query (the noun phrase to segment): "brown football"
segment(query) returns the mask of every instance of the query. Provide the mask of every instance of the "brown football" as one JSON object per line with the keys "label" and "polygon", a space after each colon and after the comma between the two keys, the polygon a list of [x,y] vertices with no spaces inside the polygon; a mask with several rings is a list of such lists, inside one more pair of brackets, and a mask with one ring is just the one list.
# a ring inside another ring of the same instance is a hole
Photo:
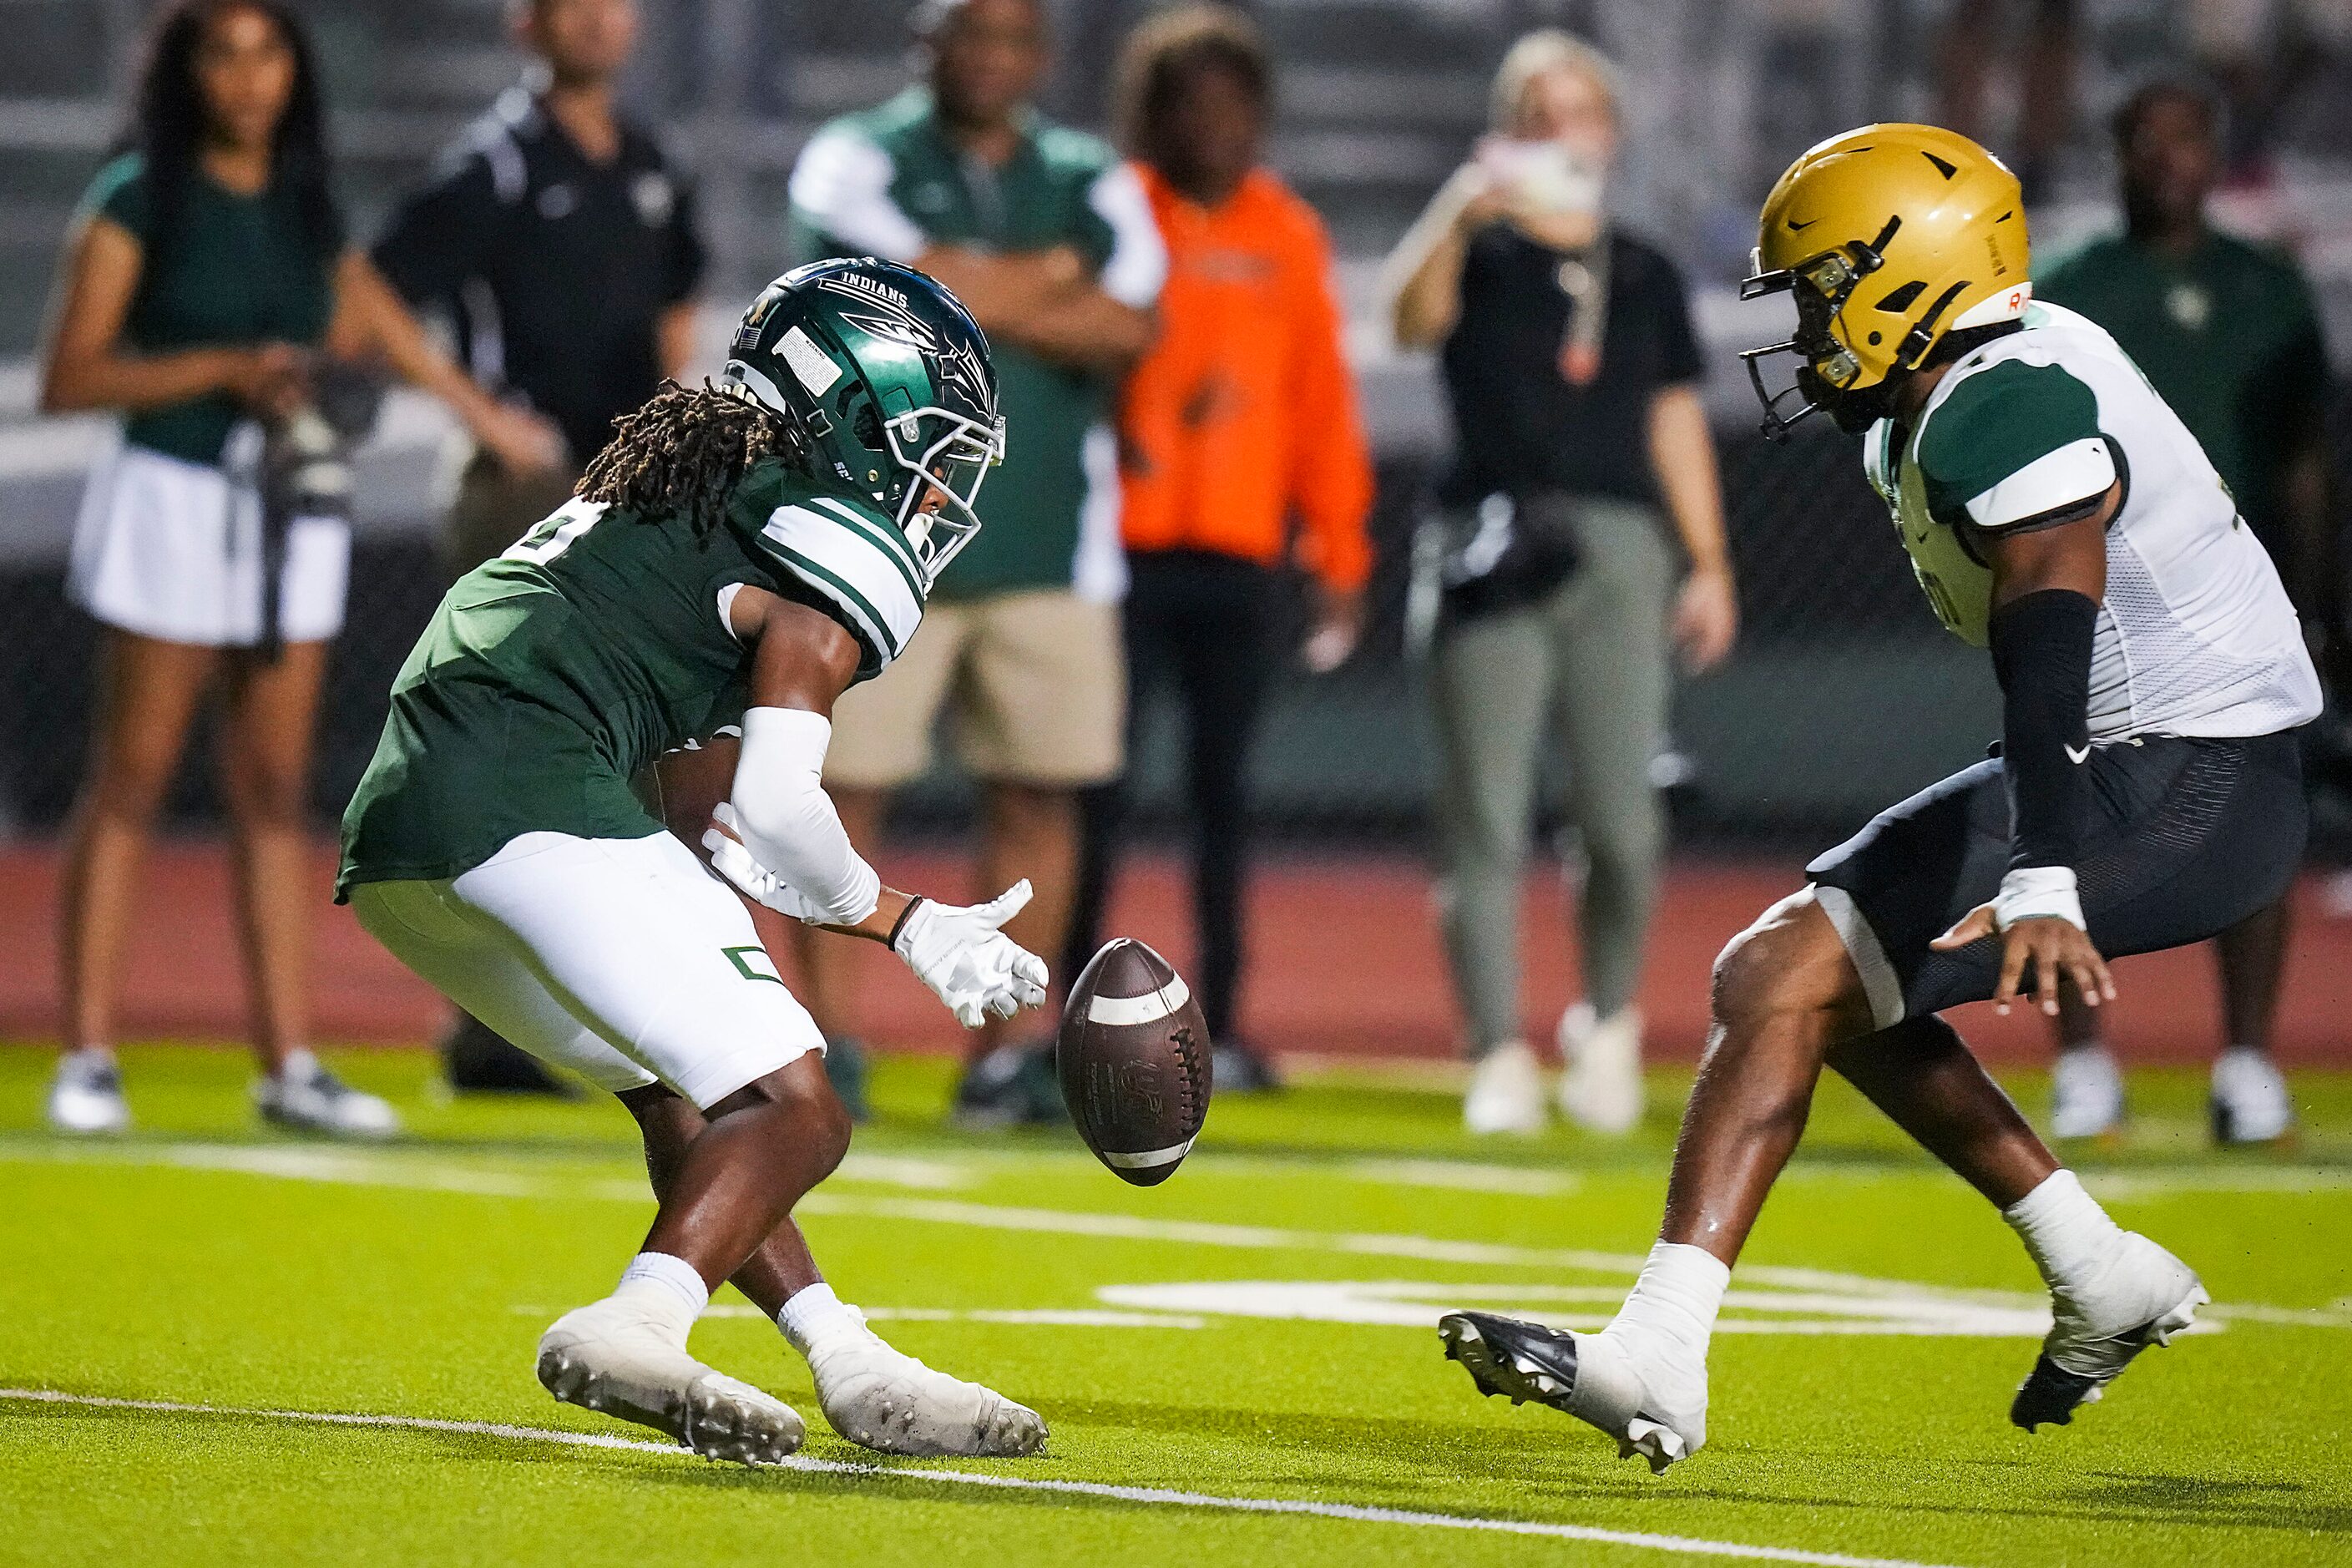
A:
{"label": "brown football", "polygon": [[1212,1088],[1211,1044],[1200,1007],[1181,978],[1151,947],[1120,937],[1103,946],[1072,984],[1058,1036],[1056,1059],[1064,1099],[1082,1137],[1105,1165],[1130,1184],[1156,1185],[1172,1174],[1203,1126]]}

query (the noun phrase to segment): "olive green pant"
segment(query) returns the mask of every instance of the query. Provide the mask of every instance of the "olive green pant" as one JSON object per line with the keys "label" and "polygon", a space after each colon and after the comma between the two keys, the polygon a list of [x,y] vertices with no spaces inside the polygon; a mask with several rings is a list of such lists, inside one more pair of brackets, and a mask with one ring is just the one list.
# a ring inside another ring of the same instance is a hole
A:
{"label": "olive green pant", "polygon": [[1468,620],[1444,632],[1433,652],[1431,690],[1441,754],[1436,802],[1442,923],[1475,1055],[1522,1036],[1519,980],[1520,894],[1539,781],[1554,753],[1565,785],[1567,816],[1582,850],[1583,876],[1576,910],[1587,999],[1603,1017],[1634,1000],[1664,838],[1662,808],[1649,772],[1662,741],[1670,689],[1667,608],[1676,578],[1676,561],[1655,511],[1619,500],[1579,500],[1575,518],[1582,555],[1577,573],[1542,602]]}

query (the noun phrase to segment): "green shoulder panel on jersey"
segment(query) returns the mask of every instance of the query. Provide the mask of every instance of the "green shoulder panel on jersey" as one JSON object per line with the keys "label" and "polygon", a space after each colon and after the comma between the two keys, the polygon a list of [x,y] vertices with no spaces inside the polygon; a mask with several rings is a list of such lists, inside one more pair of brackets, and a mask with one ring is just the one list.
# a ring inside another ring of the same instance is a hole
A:
{"label": "green shoulder panel on jersey", "polygon": [[862,498],[820,485],[776,462],[755,466],[730,500],[729,520],[750,547],[806,589],[862,646],[858,679],[872,679],[898,657],[921,620],[926,598],[921,572],[911,547],[892,521]]}
{"label": "green shoulder panel on jersey", "polygon": [[1928,411],[1913,447],[1931,510],[1939,517],[1958,517],[1969,502],[2049,455],[2079,441],[2100,438],[2097,401],[2090,387],[2060,366],[2032,364],[2012,358],[1969,374],[1964,366],[1952,373],[1964,377]]}

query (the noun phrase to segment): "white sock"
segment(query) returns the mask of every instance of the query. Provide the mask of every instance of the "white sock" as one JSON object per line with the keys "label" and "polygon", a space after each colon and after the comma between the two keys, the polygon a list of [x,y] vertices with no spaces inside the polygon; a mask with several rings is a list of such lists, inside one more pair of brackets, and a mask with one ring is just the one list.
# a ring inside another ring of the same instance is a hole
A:
{"label": "white sock", "polygon": [[2017,1230],[2046,1284],[2054,1289],[2082,1279],[2101,1261],[2124,1233],[2085,1190],[2073,1171],[2061,1168],[2017,1203],[2002,1211],[2002,1217]]}
{"label": "white sock", "polygon": [[867,1333],[863,1319],[855,1310],[840,1300],[829,1284],[820,1281],[793,1295],[777,1312],[778,1326],[791,1343],[805,1357],[815,1345],[847,1332]]}
{"label": "white sock", "polygon": [[310,1081],[320,1072],[320,1064],[313,1051],[308,1047],[296,1047],[284,1054],[277,1076],[282,1082],[300,1084]]}
{"label": "white sock", "polygon": [[1663,1334],[1689,1350],[1703,1362],[1730,1276],[1730,1268],[1702,1247],[1694,1245],[1659,1242],[1651,1249],[1633,1289],[1611,1326],[1625,1325],[1643,1328]]}
{"label": "white sock", "polygon": [[114,1047],[110,1045],[89,1045],[64,1051],[61,1059],[95,1065],[114,1063],[116,1058]]}
{"label": "white sock", "polygon": [[650,1302],[658,1300],[665,1308],[676,1308],[688,1328],[708,1305],[710,1291],[698,1271],[683,1259],[671,1255],[649,1251],[636,1255],[625,1270],[613,1294],[641,1294]]}

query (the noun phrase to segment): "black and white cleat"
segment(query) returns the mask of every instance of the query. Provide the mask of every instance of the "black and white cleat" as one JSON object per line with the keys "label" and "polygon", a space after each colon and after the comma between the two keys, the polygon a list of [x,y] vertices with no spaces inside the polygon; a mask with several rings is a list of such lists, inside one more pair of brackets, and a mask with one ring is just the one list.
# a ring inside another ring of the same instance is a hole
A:
{"label": "black and white cleat", "polygon": [[[1696,1450],[1704,1440],[1704,1384],[1695,1415],[1673,1420],[1650,1409],[1643,1378],[1626,1360],[1622,1345],[1604,1336],[1580,1336],[1536,1323],[1478,1311],[1445,1313],[1438,1325],[1446,1357],[1464,1365],[1483,1394],[1507,1397],[1514,1405],[1535,1402],[1582,1420],[1617,1440],[1619,1458],[1643,1458],[1655,1475]],[[1580,1354],[1580,1342],[1592,1354]]]}
{"label": "black and white cleat", "polygon": [[2195,1273],[2179,1259],[2137,1233],[2126,1233],[2114,1262],[2081,1288],[2053,1291],[2053,1326],[2032,1371],[2020,1385],[2010,1414],[2012,1424],[2031,1433],[2042,1425],[2069,1425],[2079,1407],[2099,1401],[2105,1390],[2147,1346],[2164,1346],[2192,1325],[2197,1309],[2210,1300]]}
{"label": "black and white cleat", "polygon": [[1438,1326],[1445,1357],[1463,1365],[1484,1395],[1507,1397],[1515,1406],[1532,1401],[1568,1412],[1577,1379],[1577,1350],[1573,1336],[1535,1323],[1481,1312],[1465,1311],[1444,1314]]}

